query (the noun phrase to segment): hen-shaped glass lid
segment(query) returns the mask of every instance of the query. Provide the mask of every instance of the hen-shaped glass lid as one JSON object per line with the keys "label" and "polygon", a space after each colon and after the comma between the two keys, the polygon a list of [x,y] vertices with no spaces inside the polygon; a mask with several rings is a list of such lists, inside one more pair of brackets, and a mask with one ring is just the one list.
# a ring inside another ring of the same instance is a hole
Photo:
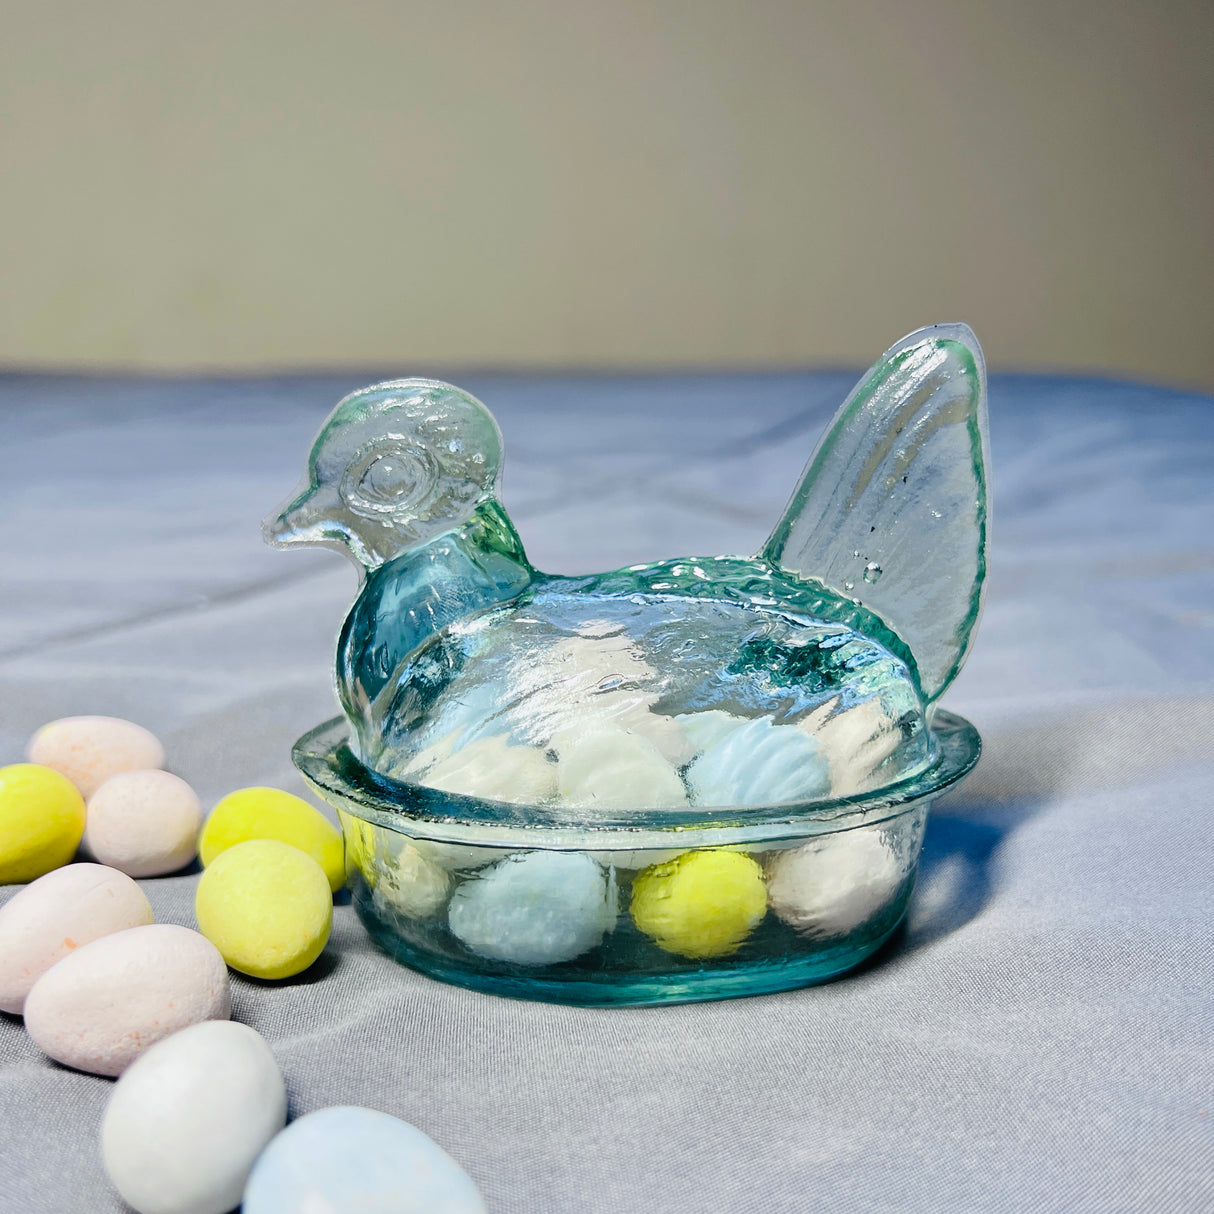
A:
{"label": "hen-shaped glass lid", "polygon": [[981,606],[987,529],[985,368],[978,342],[964,324],[921,329],[893,346],[862,379],[834,417],[766,544],[756,556],[683,557],[587,576],[549,575],[534,569],[499,498],[502,438],[493,417],[479,401],[449,384],[419,379],[389,380],[341,400],[313,444],[303,485],[264,526],[268,543],[330,546],[349,555],[366,576],[338,637],[337,687],[360,762],[386,777],[486,800],[606,811],[795,804],[859,794],[912,777],[932,763],[931,706],[957,675],[971,645]]}

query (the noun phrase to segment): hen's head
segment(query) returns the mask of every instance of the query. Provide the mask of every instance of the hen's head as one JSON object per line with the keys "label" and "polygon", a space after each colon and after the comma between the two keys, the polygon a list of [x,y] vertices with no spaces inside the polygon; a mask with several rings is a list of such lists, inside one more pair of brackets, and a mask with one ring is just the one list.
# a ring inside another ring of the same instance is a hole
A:
{"label": "hen's head", "polygon": [[373,385],[345,397],[329,416],[313,444],[304,481],[282,508],[263,522],[265,541],[275,547],[298,545],[330,547],[348,554],[368,570],[467,521],[480,503],[494,495],[500,472],[502,447],[500,431],[488,410],[472,396],[444,382],[405,378]]}

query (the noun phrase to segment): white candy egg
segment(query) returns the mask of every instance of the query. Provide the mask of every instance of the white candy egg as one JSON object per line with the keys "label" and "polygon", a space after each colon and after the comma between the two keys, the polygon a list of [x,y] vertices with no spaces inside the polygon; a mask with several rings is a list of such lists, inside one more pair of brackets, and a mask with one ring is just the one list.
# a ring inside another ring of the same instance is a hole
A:
{"label": "white candy egg", "polygon": [[610,809],[672,808],[687,804],[687,795],[677,772],[649,739],[610,724],[591,720],[554,735],[553,744],[559,755],[559,792],[563,804],[576,807]]}
{"label": "white candy egg", "polygon": [[102,1153],[107,1173],[124,1200],[140,1214],[224,1214],[239,1203],[247,1176],[259,1153],[286,1123],[287,1099],[283,1078],[267,1043],[252,1027],[228,1021],[212,1021],[191,1026],[157,1043],[131,1065],[115,1085],[102,1123]]}
{"label": "white candy egg", "polygon": [[504,735],[474,740],[434,764],[419,781],[427,786],[464,795],[525,804],[535,804],[550,799],[557,790],[557,770],[540,748],[527,745],[512,745]]}
{"label": "white candy egg", "polygon": [[769,906],[781,920],[811,937],[830,938],[846,935],[880,912],[895,897],[904,875],[903,865],[878,827],[864,827],[814,838],[799,847],[769,854],[766,865]]}

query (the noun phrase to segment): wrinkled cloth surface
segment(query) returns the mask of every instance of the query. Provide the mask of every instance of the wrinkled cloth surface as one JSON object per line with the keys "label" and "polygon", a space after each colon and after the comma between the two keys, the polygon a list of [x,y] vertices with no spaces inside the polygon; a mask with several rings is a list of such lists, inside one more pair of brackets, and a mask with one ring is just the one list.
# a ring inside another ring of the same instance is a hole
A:
{"label": "wrinkled cloth surface", "polygon": [[[332,1104],[361,1104],[399,1116],[429,1134],[474,1176],[493,1214],[641,1211],[885,1212],[1198,1211],[1214,1209],[1211,911],[1214,891],[1214,399],[1180,391],[1098,380],[994,376],[991,387],[994,517],[988,604],[970,663],[943,703],[975,721],[987,747],[976,774],[934,806],[908,925],[870,966],[820,987],[766,997],[677,1007],[592,1010],[514,1001],[442,986],[377,953],[348,904],[337,906],[332,942],[308,974],[279,985],[233,977],[234,1016],[265,1034],[286,1076],[292,1116]],[[270,783],[303,793],[288,754],[295,737],[337,711],[330,676],[335,634],[356,588],[352,569],[335,554],[264,549],[258,522],[297,483],[313,433],[341,394],[381,375],[174,382],[0,375],[0,503],[0,763],[18,761],[34,728],[63,714],[110,713],[149,725],[207,806],[237,786]],[[506,438],[505,500],[538,567],[576,573],[682,554],[753,553],[779,515],[822,428],[856,377],[834,373],[685,377],[453,377],[494,409]],[[101,1167],[97,1132],[112,1083],[50,1063],[11,1016],[0,1017],[0,1210],[30,1214],[120,1210]],[[142,882],[159,920],[193,926],[194,873]]]}

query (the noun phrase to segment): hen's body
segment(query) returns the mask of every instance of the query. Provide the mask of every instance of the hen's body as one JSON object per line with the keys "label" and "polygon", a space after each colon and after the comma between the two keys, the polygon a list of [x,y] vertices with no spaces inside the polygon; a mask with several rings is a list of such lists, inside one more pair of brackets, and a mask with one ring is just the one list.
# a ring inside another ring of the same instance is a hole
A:
{"label": "hen's body", "polygon": [[339,649],[338,680],[365,762],[387,774],[418,776],[427,765],[426,751],[446,761],[469,745],[490,740],[548,751],[573,729],[607,726],[653,742],[676,770],[698,749],[678,721],[696,721],[698,713],[734,721],[764,719],[780,727],[863,708],[899,731],[883,767],[901,777],[929,759],[922,701],[904,645],[876,617],[854,602],[752,557],[684,558],[581,577],[548,576],[531,570],[503,511],[493,513],[373,571],[344,628]]}
{"label": "hen's body", "polygon": [[340,634],[337,686],[363,762],[379,771],[482,797],[582,804],[609,795],[625,806],[752,804],[843,795],[905,776],[928,761],[927,709],[955,677],[971,644],[986,572],[985,387],[981,350],[965,326],[939,326],[912,334],[888,350],[841,407],[765,546],[756,557],[681,558],[584,577],[553,577],[534,571],[498,498],[502,437],[485,406],[457,388],[431,380],[394,380],[353,393],[339,404],[312,446],[305,483],[266,526],[271,543],[331,546],[355,559],[367,578]]}

